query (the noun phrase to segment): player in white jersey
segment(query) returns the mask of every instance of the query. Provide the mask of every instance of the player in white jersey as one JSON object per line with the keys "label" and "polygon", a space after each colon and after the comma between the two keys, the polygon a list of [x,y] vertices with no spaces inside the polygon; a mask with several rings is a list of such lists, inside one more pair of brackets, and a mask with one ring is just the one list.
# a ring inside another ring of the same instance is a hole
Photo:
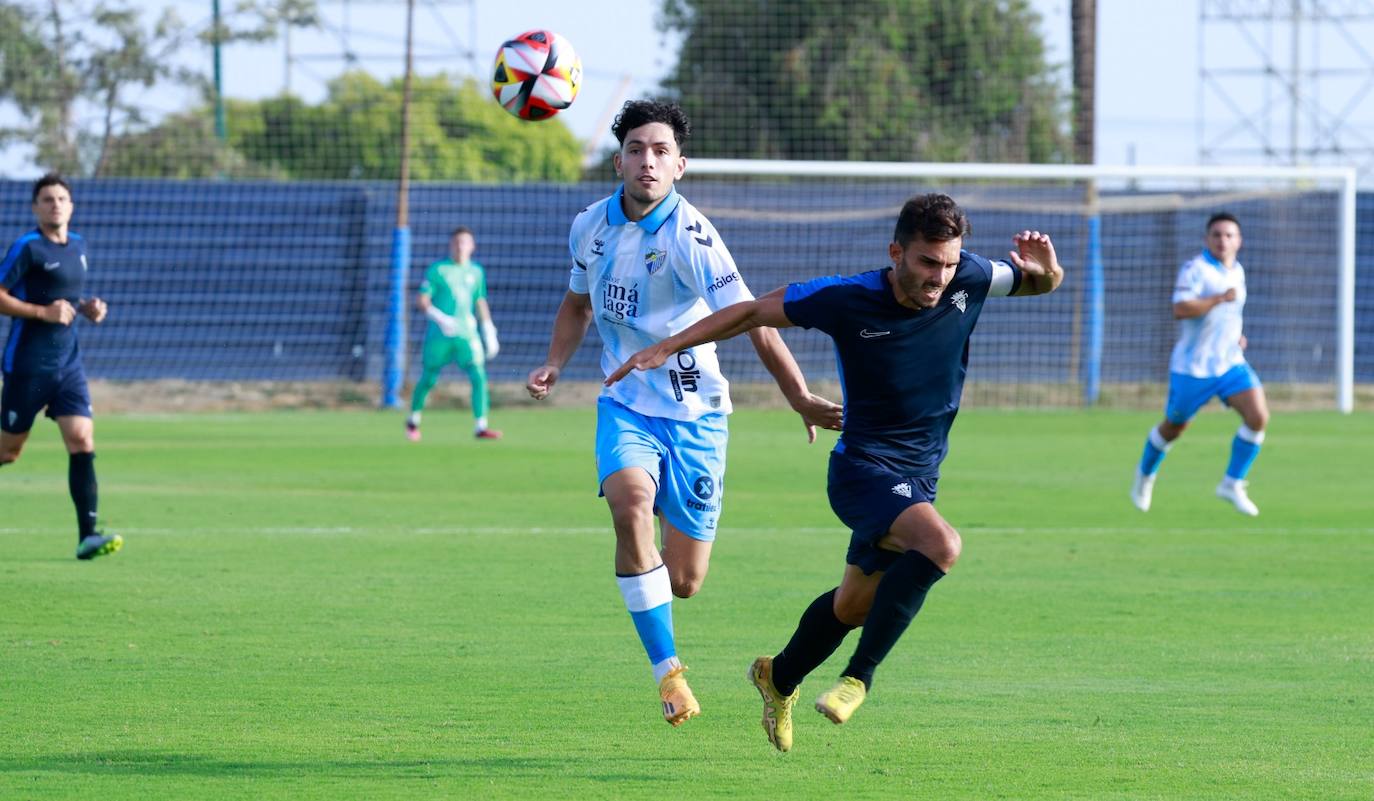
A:
{"label": "player in white jersey", "polygon": [[[671,599],[695,595],[705,578],[721,507],[730,398],[712,343],[675,353],[664,366],[604,390],[598,402],[596,453],[599,486],[609,505],[616,535],[615,570],[620,591],[653,667],[665,719],[675,727],[701,710],[685,680],[673,633]],[[546,363],[530,372],[527,389],[535,399],[546,398],[594,319],[605,346],[600,363],[607,374],[634,353],[688,327],[714,311],[752,298],[725,245],[709,221],[673,189],[687,167],[681,146],[691,131],[687,118],[678,106],[650,101],[626,102],[611,129],[621,144],[613,163],[624,183],[615,193],[583,210],[573,222],[569,238],[573,262],[568,290],[557,313]],[[753,344],[793,409],[801,415],[813,442],[816,426],[839,429],[842,407],[809,393],[803,375],[775,329],[752,330]],[[654,514],[661,524],[662,552],[655,545]]]}
{"label": "player in white jersey", "polygon": [[1239,222],[1233,215],[1223,212],[1212,215],[1206,226],[1206,249],[1181,266],[1172,299],[1174,317],[1180,320],[1180,336],[1170,359],[1170,385],[1164,420],[1149,433],[1131,492],[1132,501],[1141,511],[1149,511],[1157,469],[1174,441],[1183,433],[1194,414],[1215,396],[1239,413],[1243,422],[1233,439],[1229,463],[1215,494],[1245,515],[1259,515],[1246,490],[1248,472],[1260,449],[1269,415],[1265,393],[1257,375],[1244,358],[1246,342],[1242,326],[1242,314],[1247,295],[1244,268],[1235,258],[1243,242]]}

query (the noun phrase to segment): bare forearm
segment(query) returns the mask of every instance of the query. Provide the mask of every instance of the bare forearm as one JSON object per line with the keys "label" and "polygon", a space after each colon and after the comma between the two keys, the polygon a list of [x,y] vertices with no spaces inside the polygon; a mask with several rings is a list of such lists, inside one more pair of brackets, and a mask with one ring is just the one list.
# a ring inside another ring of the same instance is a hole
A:
{"label": "bare forearm", "polygon": [[775,380],[783,394],[794,407],[809,394],[805,379],[791,352],[776,329],[769,327],[759,327],[752,330],[749,334],[755,349],[765,367]]}
{"label": "bare forearm", "polygon": [[757,317],[757,304],[751,301],[732,305],[708,316],[680,332],[661,341],[658,347],[665,353],[676,353],[709,342],[726,340],[764,324]]}
{"label": "bare forearm", "polygon": [[556,315],[551,341],[545,363],[560,369],[569,361],[584,339],[592,318],[592,310],[589,300],[586,304],[565,298]]}
{"label": "bare forearm", "polygon": [[1224,301],[1224,295],[1216,295],[1214,296],[1185,301],[1181,301],[1173,303],[1173,315],[1175,319],[1189,319],[1203,316]]}
{"label": "bare forearm", "polygon": [[0,296],[0,314],[21,319],[39,319],[41,314],[41,306],[23,301],[14,297],[7,292],[2,292]]}

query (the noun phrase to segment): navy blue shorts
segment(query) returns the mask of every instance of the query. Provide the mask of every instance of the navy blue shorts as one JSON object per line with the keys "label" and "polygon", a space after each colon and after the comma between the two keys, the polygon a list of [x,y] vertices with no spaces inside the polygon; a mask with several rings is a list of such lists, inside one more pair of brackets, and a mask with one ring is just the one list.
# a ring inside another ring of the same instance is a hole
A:
{"label": "navy blue shorts", "polygon": [[858,566],[867,576],[876,571],[885,571],[903,554],[879,548],[877,544],[889,531],[894,521],[909,507],[922,502],[934,503],[938,478],[902,476],[863,459],[839,452],[832,452],[829,460],[828,495],[832,509],[838,517],[852,532],[846,560],[848,564]]}
{"label": "navy blue shorts", "polygon": [[90,397],[83,369],[77,368],[57,373],[21,375],[5,374],[0,392],[0,430],[14,435],[29,432],[39,412],[46,408],[46,417],[53,418],[68,416],[92,417]]}

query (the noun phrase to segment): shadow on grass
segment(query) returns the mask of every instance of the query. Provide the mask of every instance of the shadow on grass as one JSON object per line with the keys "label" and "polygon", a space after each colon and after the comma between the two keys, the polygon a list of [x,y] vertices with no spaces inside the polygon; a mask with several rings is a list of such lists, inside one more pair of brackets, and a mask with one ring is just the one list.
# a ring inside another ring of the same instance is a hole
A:
{"label": "shadow on grass", "polygon": [[[643,773],[623,771],[597,771],[591,768],[595,761],[562,752],[540,757],[490,755],[468,758],[377,760],[358,759],[280,760],[224,759],[208,755],[139,750],[107,750],[66,754],[42,754],[29,757],[0,757],[0,775],[33,773],[99,776],[261,778],[296,778],[323,775],[333,778],[382,779],[491,778],[496,776],[533,778],[574,777],[603,782],[634,782],[644,779]],[[688,757],[666,757],[654,761],[687,762]],[[619,760],[608,759],[608,768]]]}

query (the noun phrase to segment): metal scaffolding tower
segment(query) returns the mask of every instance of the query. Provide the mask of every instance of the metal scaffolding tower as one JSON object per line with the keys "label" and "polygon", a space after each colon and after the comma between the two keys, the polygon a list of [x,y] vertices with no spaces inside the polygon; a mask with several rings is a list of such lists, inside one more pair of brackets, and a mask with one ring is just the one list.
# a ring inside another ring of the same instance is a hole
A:
{"label": "metal scaffolding tower", "polygon": [[1374,175],[1374,0],[1199,0],[1198,59],[1200,74],[1197,103],[1199,159],[1201,164],[1354,165],[1366,180]]}

